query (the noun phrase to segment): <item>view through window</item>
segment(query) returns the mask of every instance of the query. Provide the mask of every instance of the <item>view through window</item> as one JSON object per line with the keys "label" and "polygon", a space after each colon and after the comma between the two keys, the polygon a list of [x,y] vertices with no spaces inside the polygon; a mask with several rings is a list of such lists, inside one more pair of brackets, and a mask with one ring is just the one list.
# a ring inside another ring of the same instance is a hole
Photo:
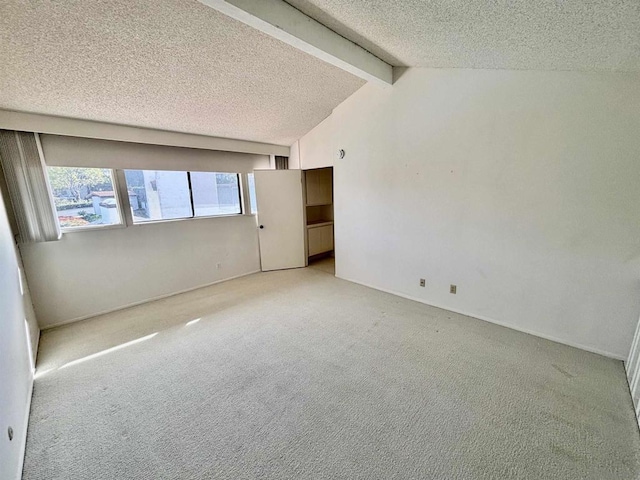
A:
{"label": "view through window", "polygon": [[136,201],[131,203],[134,223],[192,217],[192,212],[188,177],[186,172],[172,171],[138,170],[125,170],[127,188],[135,194]]}
{"label": "view through window", "polygon": [[110,169],[76,167],[48,167],[48,176],[52,191],[59,224],[61,228],[67,229],[120,224],[122,223],[119,207],[116,198],[112,173]]}
{"label": "view through window", "polygon": [[251,213],[256,215],[257,211],[256,197],[255,188],[255,178],[253,173],[248,173],[248,186],[249,192]]}
{"label": "view through window", "polygon": [[238,178],[237,174],[205,172],[191,172],[190,176],[195,216],[209,216],[235,214],[241,214],[240,193]]}
{"label": "view through window", "polygon": [[142,223],[152,221],[196,217],[241,214],[241,208],[239,182],[239,176],[235,173],[159,171],[153,170],[124,170],[128,189],[135,194],[135,201],[131,202],[134,223]]}

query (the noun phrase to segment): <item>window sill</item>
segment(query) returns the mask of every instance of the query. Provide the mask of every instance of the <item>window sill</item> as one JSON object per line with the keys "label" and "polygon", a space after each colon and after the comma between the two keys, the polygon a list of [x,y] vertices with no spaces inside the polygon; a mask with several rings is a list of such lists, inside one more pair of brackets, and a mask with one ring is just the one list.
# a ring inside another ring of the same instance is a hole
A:
{"label": "window sill", "polygon": [[216,215],[206,216],[201,216],[184,218],[168,219],[156,220],[152,220],[141,222],[133,223],[129,226],[137,227],[147,225],[170,223],[199,220],[210,219],[218,219],[240,217],[251,216],[255,216],[255,214],[248,214],[237,213],[233,214]]}
{"label": "window sill", "polygon": [[71,233],[76,233],[85,232],[106,230],[117,229],[122,229],[127,227],[123,224],[113,224],[111,225],[95,225],[80,227],[75,227],[67,228],[61,227],[61,231],[63,235]]}
{"label": "window sill", "polygon": [[70,228],[61,228],[62,235],[71,234],[116,229],[122,229],[130,227],[138,227],[148,225],[171,223],[196,220],[213,219],[220,219],[238,217],[256,217],[256,213],[243,213],[241,214],[230,214],[220,215],[202,216],[186,218],[181,218],[161,220],[152,220],[143,222],[135,223],[128,225],[123,224],[111,225],[104,225],[100,226],[96,225]]}

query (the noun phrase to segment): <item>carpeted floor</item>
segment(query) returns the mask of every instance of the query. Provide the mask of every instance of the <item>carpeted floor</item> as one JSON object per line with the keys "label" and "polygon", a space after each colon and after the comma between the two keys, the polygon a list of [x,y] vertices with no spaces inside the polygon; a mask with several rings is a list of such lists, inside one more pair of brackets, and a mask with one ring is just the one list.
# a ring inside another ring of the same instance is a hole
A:
{"label": "carpeted floor", "polygon": [[335,275],[335,261],[334,257],[323,257],[325,258],[318,259],[310,262],[308,266],[330,274]]}
{"label": "carpeted floor", "polygon": [[621,362],[342,281],[317,268],[257,274],[46,332],[42,334],[23,478],[28,479],[509,479],[636,479],[640,471],[640,441]]}

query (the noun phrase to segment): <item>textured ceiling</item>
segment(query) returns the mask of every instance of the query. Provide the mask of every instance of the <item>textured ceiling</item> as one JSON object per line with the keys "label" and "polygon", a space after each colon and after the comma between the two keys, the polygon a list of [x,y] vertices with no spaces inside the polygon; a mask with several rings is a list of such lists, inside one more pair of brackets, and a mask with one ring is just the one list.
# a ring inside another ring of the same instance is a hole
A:
{"label": "textured ceiling", "polygon": [[1,0],[0,8],[0,108],[178,131],[288,145],[306,133],[331,113],[332,109],[365,83],[353,76],[225,16],[193,0],[89,0],[37,1]]}
{"label": "textured ceiling", "polygon": [[397,66],[550,70],[610,71],[640,71],[640,0],[356,0],[286,0],[290,4],[391,64]]}

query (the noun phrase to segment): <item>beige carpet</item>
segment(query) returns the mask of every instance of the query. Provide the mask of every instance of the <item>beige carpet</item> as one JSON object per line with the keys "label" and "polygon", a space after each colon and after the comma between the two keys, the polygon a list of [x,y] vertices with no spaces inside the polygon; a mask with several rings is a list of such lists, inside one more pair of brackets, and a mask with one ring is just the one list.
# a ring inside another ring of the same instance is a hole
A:
{"label": "beige carpet", "polygon": [[327,257],[316,260],[309,263],[309,267],[312,268],[317,269],[326,273],[330,273],[331,275],[335,275],[335,261],[334,257]]}
{"label": "beige carpet", "polygon": [[635,479],[640,472],[640,440],[621,362],[589,353],[342,281],[318,269],[305,269],[258,274],[43,333],[30,422],[24,479],[595,479]]}

